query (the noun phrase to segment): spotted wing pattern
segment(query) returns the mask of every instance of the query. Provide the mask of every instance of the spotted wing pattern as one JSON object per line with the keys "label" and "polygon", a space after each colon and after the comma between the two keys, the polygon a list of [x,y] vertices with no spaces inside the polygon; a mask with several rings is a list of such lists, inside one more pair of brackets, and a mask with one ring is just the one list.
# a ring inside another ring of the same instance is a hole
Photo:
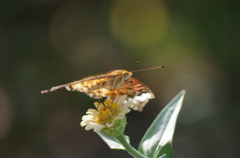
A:
{"label": "spotted wing pattern", "polygon": [[90,76],[77,81],[76,81],[66,84],[53,87],[50,89],[41,91],[42,94],[50,92],[63,88],[65,88],[70,91],[79,91],[87,94],[94,90],[104,88],[113,89],[120,86],[132,76],[132,73],[128,71],[124,70],[114,70],[107,73],[99,75],[94,76]]}
{"label": "spotted wing pattern", "polygon": [[129,81],[133,85],[133,89],[130,93],[132,94],[130,96],[129,94],[128,100],[133,101],[134,104],[130,107],[133,109],[138,111],[142,111],[146,104],[148,103],[149,99],[154,99],[155,97],[153,92],[144,84],[138,80],[132,77],[131,77]]}
{"label": "spotted wing pattern", "polygon": [[114,89],[101,88],[90,92],[86,93],[88,95],[92,98],[98,99],[100,96],[100,98],[105,97],[110,98],[114,98],[118,96],[124,95],[124,94],[128,95],[128,101],[132,101],[134,104],[130,107],[133,109],[138,111],[142,111],[145,105],[148,103],[149,99],[153,99],[155,97],[153,93],[148,87],[138,80],[132,77],[130,79],[124,82],[121,86]]}
{"label": "spotted wing pattern", "polygon": [[82,92],[88,95],[92,98],[98,99],[103,97],[112,98],[112,99],[116,97],[116,96],[120,96],[125,94],[128,95],[128,100],[133,102],[134,104],[130,107],[133,109],[138,111],[142,111],[145,105],[148,103],[149,99],[153,99],[154,98],[154,94],[153,93],[148,87],[138,80],[132,77],[132,73],[128,71],[124,70],[114,70],[107,73],[99,75],[86,77],[86,78],[66,84],[53,87],[50,89],[41,91],[42,93],[46,93],[54,91],[63,88],[65,88],[70,91],[77,91]]}

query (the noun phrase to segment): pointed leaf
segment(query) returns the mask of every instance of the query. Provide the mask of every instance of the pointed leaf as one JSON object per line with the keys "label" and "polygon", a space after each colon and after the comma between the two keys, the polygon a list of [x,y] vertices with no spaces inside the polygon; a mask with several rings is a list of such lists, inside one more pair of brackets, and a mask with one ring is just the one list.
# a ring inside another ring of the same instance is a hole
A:
{"label": "pointed leaf", "polygon": [[168,155],[164,154],[159,157],[160,158],[167,158],[167,156]]}
{"label": "pointed leaf", "polygon": [[[119,141],[115,138],[104,134],[99,132],[95,132],[105,141],[103,142],[107,142],[106,143],[110,148],[111,149],[125,150],[125,149]],[[126,138],[128,142],[130,142],[129,139],[129,137],[127,136],[124,137]]]}
{"label": "pointed leaf", "polygon": [[183,99],[185,94],[185,90],[182,90],[160,113],[155,119],[145,134],[140,143],[139,147],[139,151],[148,157],[157,158],[161,155],[166,153],[166,154],[168,158],[172,158],[172,140],[174,132],[178,114],[179,114],[182,104]]}

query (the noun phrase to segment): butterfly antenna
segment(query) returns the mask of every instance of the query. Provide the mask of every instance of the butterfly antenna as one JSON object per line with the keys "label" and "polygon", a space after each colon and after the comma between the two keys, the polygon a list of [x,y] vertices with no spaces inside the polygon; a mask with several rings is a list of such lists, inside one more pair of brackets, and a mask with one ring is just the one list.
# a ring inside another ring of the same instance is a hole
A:
{"label": "butterfly antenna", "polygon": [[144,71],[156,69],[163,68],[165,68],[165,65],[160,66],[146,69],[142,69],[133,71],[130,72],[135,72]]}
{"label": "butterfly antenna", "polygon": [[130,68],[130,70],[136,65],[138,64],[138,61],[136,61]]}

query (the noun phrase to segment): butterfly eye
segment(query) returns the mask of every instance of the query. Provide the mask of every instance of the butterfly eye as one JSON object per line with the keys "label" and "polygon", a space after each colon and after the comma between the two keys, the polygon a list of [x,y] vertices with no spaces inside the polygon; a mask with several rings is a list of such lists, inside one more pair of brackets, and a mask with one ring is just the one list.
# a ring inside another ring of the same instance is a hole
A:
{"label": "butterfly eye", "polygon": [[127,80],[132,76],[132,73],[130,72],[124,72],[123,75],[124,79]]}

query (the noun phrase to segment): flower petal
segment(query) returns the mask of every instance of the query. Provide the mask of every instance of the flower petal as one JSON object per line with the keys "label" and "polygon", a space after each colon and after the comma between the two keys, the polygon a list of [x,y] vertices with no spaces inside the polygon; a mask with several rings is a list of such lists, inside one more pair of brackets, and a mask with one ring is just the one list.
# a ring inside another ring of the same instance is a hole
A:
{"label": "flower petal", "polygon": [[127,95],[122,95],[124,96],[119,96],[114,99],[114,101],[111,100],[113,99],[106,99],[104,102],[104,104],[98,102],[94,102],[94,104],[97,109],[98,110],[92,109],[87,109],[89,110],[85,113],[88,115],[84,115],[80,124],[82,126],[86,126],[85,129],[88,130],[92,129],[96,132],[100,132],[103,128],[115,128],[114,126],[118,120],[120,120],[124,118],[126,114],[127,113],[131,111],[129,107],[134,103],[130,101],[126,101]]}
{"label": "flower petal", "polygon": [[101,130],[102,129],[107,126],[105,125],[98,125],[100,124],[94,126],[94,132],[100,132]]}

